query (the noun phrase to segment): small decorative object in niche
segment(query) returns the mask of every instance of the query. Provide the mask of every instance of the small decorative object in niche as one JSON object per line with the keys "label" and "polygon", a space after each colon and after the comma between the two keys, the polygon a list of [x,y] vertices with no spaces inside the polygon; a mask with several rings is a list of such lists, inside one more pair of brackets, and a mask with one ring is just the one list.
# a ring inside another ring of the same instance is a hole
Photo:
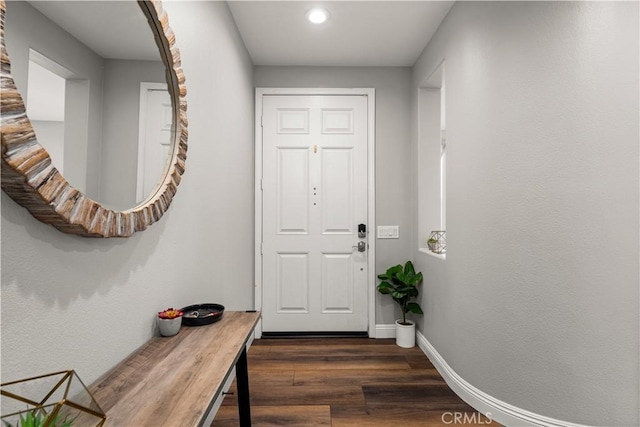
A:
{"label": "small decorative object in niche", "polygon": [[95,400],[75,371],[68,370],[0,384],[1,404],[2,412],[1,419],[3,427],[45,427],[104,426],[106,415]]}
{"label": "small decorative object in niche", "polygon": [[167,337],[176,335],[179,332],[182,322],[183,311],[171,308],[165,310],[158,313],[158,322],[159,330],[161,335]]}
{"label": "small decorative object in niche", "polygon": [[433,252],[437,254],[446,254],[446,231],[432,231],[427,242],[428,248]]}

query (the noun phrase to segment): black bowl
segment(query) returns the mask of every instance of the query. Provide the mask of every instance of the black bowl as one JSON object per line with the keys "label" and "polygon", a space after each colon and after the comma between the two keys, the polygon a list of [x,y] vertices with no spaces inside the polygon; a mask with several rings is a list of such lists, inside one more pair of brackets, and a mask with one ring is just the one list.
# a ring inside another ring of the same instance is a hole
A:
{"label": "black bowl", "polygon": [[183,308],[180,310],[184,313],[182,317],[182,325],[189,326],[200,326],[213,323],[221,319],[223,315],[225,307],[220,304],[209,303],[205,304],[191,305]]}

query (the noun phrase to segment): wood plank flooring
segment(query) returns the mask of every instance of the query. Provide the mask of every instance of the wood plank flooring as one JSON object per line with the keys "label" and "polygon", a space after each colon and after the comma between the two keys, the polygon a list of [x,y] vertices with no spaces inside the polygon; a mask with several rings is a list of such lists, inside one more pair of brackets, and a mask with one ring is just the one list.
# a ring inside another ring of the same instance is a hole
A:
{"label": "wood plank flooring", "polygon": [[[419,348],[405,349],[396,346],[395,340],[378,340],[363,338],[315,338],[301,339],[271,338],[254,341],[248,353],[249,376],[253,427],[273,426],[394,427],[460,425],[498,426],[499,425],[478,413],[453,393],[433,366]],[[234,384],[230,390],[234,395],[227,395],[211,427],[238,426],[237,395]]]}

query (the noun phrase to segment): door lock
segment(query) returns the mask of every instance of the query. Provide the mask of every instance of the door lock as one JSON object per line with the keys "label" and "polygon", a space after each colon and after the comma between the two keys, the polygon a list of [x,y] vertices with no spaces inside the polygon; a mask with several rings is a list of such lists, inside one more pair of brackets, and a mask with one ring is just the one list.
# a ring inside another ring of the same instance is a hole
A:
{"label": "door lock", "polygon": [[361,238],[366,238],[366,225],[364,224],[359,224],[358,227],[358,237]]}
{"label": "door lock", "polygon": [[359,252],[365,252],[366,248],[366,242],[362,241],[358,242],[357,246],[352,246],[352,248],[356,248],[358,251]]}

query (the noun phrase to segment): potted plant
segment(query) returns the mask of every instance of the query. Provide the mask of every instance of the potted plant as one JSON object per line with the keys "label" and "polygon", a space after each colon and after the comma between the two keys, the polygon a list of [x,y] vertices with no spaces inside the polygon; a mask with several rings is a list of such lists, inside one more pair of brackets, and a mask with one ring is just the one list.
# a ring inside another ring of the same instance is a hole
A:
{"label": "potted plant", "polygon": [[2,404],[0,416],[0,423],[2,427],[71,427],[76,425],[87,426],[102,426],[106,419],[106,415],[90,392],[74,370],[65,370],[18,380],[0,383],[0,393],[2,397]]}
{"label": "potted plant", "polygon": [[167,337],[175,335],[178,333],[181,326],[183,313],[182,311],[171,308],[165,310],[158,313],[158,322],[159,330],[161,335]]}
{"label": "potted plant", "polygon": [[413,265],[411,261],[407,261],[404,266],[399,264],[389,268],[385,273],[377,276],[383,281],[376,287],[381,294],[389,294],[399,304],[402,311],[402,320],[396,320],[396,343],[401,347],[410,348],[415,346],[415,322],[406,319],[406,314],[410,312],[417,314],[423,314],[420,304],[411,301],[419,295],[417,285],[421,283],[423,279],[422,272],[416,273]]}
{"label": "potted plant", "polygon": [[[73,424],[77,416],[70,419],[67,417],[60,421],[60,413],[52,414],[54,413],[48,414],[40,409],[35,409],[19,414],[19,422],[15,427],[43,427],[47,426],[52,427],[72,427]],[[3,427],[14,427],[13,423],[3,420]]]}

